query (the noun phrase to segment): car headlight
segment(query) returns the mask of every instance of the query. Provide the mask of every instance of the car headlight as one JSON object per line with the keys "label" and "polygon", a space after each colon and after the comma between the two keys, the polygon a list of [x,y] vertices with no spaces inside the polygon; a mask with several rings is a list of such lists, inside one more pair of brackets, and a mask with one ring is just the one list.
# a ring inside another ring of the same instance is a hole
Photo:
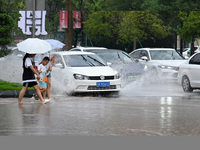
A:
{"label": "car headlight", "polygon": [[77,80],[89,80],[89,77],[84,75],[78,74],[74,74],[74,78]]}
{"label": "car headlight", "polygon": [[148,71],[148,69],[147,65],[144,65],[144,71]]}
{"label": "car headlight", "polygon": [[179,69],[179,67],[173,66],[160,65],[158,67],[162,69],[167,69],[174,70],[178,71]]}
{"label": "car headlight", "polygon": [[115,79],[119,79],[120,78],[120,74],[118,72],[115,76]]}

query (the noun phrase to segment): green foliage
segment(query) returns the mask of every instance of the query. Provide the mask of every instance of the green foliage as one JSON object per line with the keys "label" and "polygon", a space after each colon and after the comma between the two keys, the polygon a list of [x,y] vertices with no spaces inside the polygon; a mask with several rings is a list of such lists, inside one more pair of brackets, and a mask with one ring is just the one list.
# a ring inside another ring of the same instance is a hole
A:
{"label": "green foliage", "polygon": [[133,0],[135,1],[131,0],[105,0],[104,2],[104,6],[103,10],[112,11],[128,11],[137,10],[141,10],[141,4],[146,0]]}
{"label": "green foliage", "polygon": [[104,0],[89,0],[87,1],[86,2],[86,7],[89,11],[90,9],[90,12],[101,11],[104,5]]}
{"label": "green foliage", "polygon": [[163,23],[161,19],[159,19],[157,13],[155,13],[144,11],[128,11],[130,12],[125,12],[122,17],[123,19],[121,22],[119,29],[119,35],[121,40],[126,41],[134,41],[139,38],[144,40],[150,38],[156,38],[160,39],[166,37],[168,34],[167,27],[163,25]]}
{"label": "green foliage", "polygon": [[200,11],[191,11],[188,17],[183,17],[184,21],[183,26],[179,33],[180,34],[182,39],[190,41],[191,39],[192,37],[192,39],[199,38],[200,32]]}
{"label": "green foliage", "polygon": [[90,13],[88,20],[85,22],[84,23],[85,27],[84,30],[87,35],[94,39],[98,39],[100,37],[97,37],[103,35],[109,38],[113,37],[116,34],[117,30],[116,31],[118,24],[118,12],[97,11],[99,12],[95,12],[91,14]]}
{"label": "green foliage", "polygon": [[15,24],[13,19],[8,15],[3,13],[0,13],[0,46],[4,46],[10,43],[12,40],[11,32],[13,27],[14,27],[14,23]]}
{"label": "green foliage", "polygon": [[[194,17],[189,13],[193,10],[200,10],[200,1],[194,0],[167,0],[120,0],[73,0],[73,10],[80,10],[82,13],[83,29],[74,30],[74,35],[77,36],[81,31],[83,36],[86,35],[91,39],[93,43],[103,45],[104,44],[116,46],[123,45],[121,42],[126,43],[132,42],[139,37],[140,41],[145,40],[151,39],[155,41],[159,41],[170,33],[171,31],[170,35],[175,35],[180,33],[182,38],[187,39],[192,36],[193,37],[199,37],[198,27],[198,17]],[[49,37],[56,38],[56,36],[59,24],[59,10],[66,10],[66,0],[46,0],[46,8],[47,12],[46,21],[46,29]],[[18,30],[17,24],[19,17],[19,10],[25,10],[25,0],[0,0],[0,13],[5,12],[13,18],[16,23],[12,31],[12,35],[20,36],[24,36],[20,30]],[[8,43],[12,38],[6,38],[6,40],[2,43]],[[140,10],[134,13],[132,12],[137,10]],[[6,30],[2,28],[1,30]],[[11,35],[11,32],[8,33]]]}
{"label": "green foliage", "polygon": [[3,57],[11,53],[11,50],[7,49],[7,47],[1,47],[0,52],[0,57]]}
{"label": "green foliage", "polygon": [[150,38],[155,38],[160,39],[165,37],[169,34],[166,26],[164,26],[162,20],[158,18],[158,14],[156,13],[141,11],[129,11],[125,12],[119,11],[98,11],[100,12],[95,12],[91,14],[90,14],[88,19],[84,24],[84,32],[92,39],[96,41],[103,37],[109,41],[110,39],[115,40],[115,43],[121,42],[124,43],[128,43],[132,41],[134,41],[138,39],[143,40]]}
{"label": "green foliage", "polygon": [[196,10],[200,10],[200,1],[194,0],[189,0],[191,1],[185,0],[166,0],[168,1],[164,0],[146,0],[141,4],[141,8],[144,10],[155,11],[187,11],[187,12]]}

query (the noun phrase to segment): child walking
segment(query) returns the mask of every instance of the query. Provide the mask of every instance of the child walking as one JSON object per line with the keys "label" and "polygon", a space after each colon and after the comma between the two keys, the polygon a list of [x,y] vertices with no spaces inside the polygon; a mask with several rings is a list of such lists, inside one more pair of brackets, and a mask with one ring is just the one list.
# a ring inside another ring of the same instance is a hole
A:
{"label": "child walking", "polygon": [[[46,66],[49,62],[49,57],[44,57],[42,61],[38,67],[38,72],[41,78],[40,77],[39,83],[40,89],[44,99],[46,98],[47,88],[47,71]],[[50,100],[49,98],[48,100]]]}
{"label": "child walking", "polygon": [[27,91],[28,87],[33,87],[35,89],[36,93],[43,104],[47,103],[48,101],[49,103],[49,100],[45,100],[42,96],[39,88],[39,85],[38,85],[34,75],[35,73],[37,76],[38,81],[41,78],[37,71],[34,68],[32,63],[32,59],[34,58],[36,54],[30,54],[26,53],[23,59],[23,76],[22,74],[23,85],[22,89],[19,94],[18,103],[20,104],[24,96],[26,91]]}

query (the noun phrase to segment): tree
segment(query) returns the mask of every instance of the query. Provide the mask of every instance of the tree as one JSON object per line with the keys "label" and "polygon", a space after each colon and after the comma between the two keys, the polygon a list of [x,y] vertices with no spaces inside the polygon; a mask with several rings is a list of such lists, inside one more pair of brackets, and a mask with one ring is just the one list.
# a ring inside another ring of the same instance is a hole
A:
{"label": "tree", "polygon": [[20,16],[19,11],[21,10],[25,10],[25,0],[0,0],[0,6],[3,6],[1,7],[0,8],[0,12],[2,12],[8,14],[10,16],[11,16],[15,23],[13,28],[12,30],[12,34],[13,38],[17,36],[17,39],[19,36],[22,37],[24,36],[22,32],[20,32],[22,31],[18,29],[18,23],[17,23],[19,19]]}
{"label": "tree", "polygon": [[166,37],[168,35],[168,31],[166,26],[163,25],[163,21],[162,20],[158,18],[158,14],[154,12],[140,11],[131,11],[123,13],[122,20],[119,27],[119,34],[120,40],[128,42],[129,41],[134,41],[138,39],[143,39],[143,40],[151,38],[152,39],[158,38],[159,39]]}
{"label": "tree", "polygon": [[[163,0],[147,0],[149,1],[144,1],[144,2],[141,6],[142,9],[145,10],[155,11],[159,11],[160,16],[167,26],[171,27],[171,33],[173,33],[175,37],[175,39],[182,29],[184,22],[181,15],[185,14],[189,15],[190,11],[196,11],[200,10],[200,3],[195,0],[189,0],[191,1],[185,0],[167,0],[169,1]],[[181,38],[180,43],[180,51],[182,54],[183,41]],[[176,47],[176,41],[178,40],[175,40],[175,49]]]}
{"label": "tree", "polygon": [[13,19],[8,15],[4,13],[0,13],[0,47],[1,45],[2,49],[5,49],[7,44],[8,44],[12,41],[12,37],[11,32],[14,26],[14,24],[15,24]]}
{"label": "tree", "polygon": [[183,26],[180,30],[179,33],[182,39],[189,41],[193,41],[191,42],[192,44],[192,49],[191,54],[195,53],[194,52],[194,48],[193,44],[196,38],[199,38],[200,34],[200,11],[192,11],[188,14],[190,15],[188,17],[186,11],[184,14],[182,11],[182,19],[184,22],[183,21]]}
{"label": "tree", "polygon": [[145,1],[143,0],[124,0],[126,1],[122,0],[105,0],[104,5],[104,10],[111,11],[128,11],[137,10],[141,10],[141,6],[140,8],[141,4]]}
{"label": "tree", "polygon": [[102,38],[104,46],[107,41],[109,43],[109,47],[114,46],[111,48],[115,47],[119,47],[118,45],[119,43],[123,44],[127,44],[136,40],[137,39],[143,40],[148,39],[153,39],[158,38],[158,39],[166,37],[168,35],[168,31],[166,26],[164,26],[162,20],[158,18],[156,13],[141,11],[129,11],[125,12],[119,11],[101,11],[99,12],[95,12],[89,15],[88,21],[84,22],[85,28],[84,26],[84,31],[89,37],[95,41],[100,41]]}
{"label": "tree", "polygon": [[113,46],[113,48],[116,47],[117,43],[118,35],[118,27],[120,20],[120,12],[116,11],[99,11],[97,12],[93,12],[93,13],[89,15],[88,20],[84,22],[84,30],[83,30],[87,36],[89,36],[94,42],[99,44],[101,46],[109,47]]}

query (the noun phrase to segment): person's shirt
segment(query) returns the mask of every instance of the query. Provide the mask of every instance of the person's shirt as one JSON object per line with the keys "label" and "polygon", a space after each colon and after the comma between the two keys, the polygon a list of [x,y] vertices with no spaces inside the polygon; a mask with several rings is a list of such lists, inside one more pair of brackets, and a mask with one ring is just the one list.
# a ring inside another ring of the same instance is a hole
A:
{"label": "person's shirt", "polygon": [[[48,52],[42,54],[38,54],[38,64],[42,64],[40,63],[42,62],[44,57],[49,57],[50,59],[50,53]],[[46,66],[46,68],[49,68],[50,64],[49,62]]]}
{"label": "person's shirt", "polygon": [[47,74],[47,71],[46,66],[45,66],[42,64],[41,63],[38,67],[38,71],[41,71],[40,76],[41,77],[40,81],[43,81]]}
{"label": "person's shirt", "polygon": [[32,67],[32,58],[28,57],[25,59],[24,65],[24,69],[22,77],[23,83],[27,82],[31,82],[36,81],[34,74],[34,73],[30,68],[31,65]]}
{"label": "person's shirt", "polygon": [[38,71],[41,71],[45,73],[47,72],[46,66],[45,66],[42,64],[41,63],[38,67]]}
{"label": "person's shirt", "polygon": [[27,57],[25,61],[25,67],[28,68],[33,65],[32,62],[32,58],[28,57]]}

